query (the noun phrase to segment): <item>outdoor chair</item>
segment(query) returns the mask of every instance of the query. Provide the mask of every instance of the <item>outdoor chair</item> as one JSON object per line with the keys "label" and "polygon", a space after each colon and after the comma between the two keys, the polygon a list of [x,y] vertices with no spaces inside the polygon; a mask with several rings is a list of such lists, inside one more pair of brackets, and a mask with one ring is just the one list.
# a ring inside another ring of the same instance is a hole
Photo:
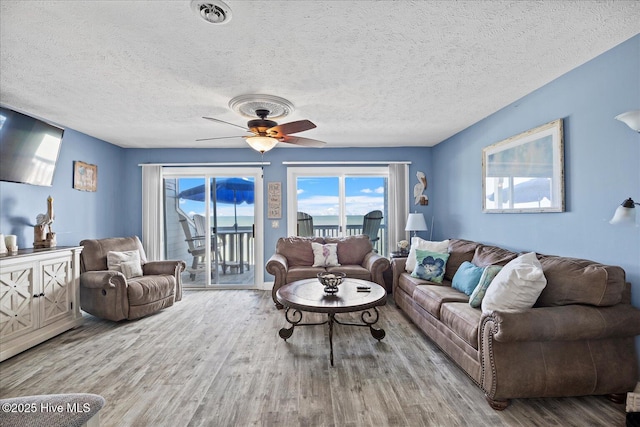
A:
{"label": "outdoor chair", "polygon": [[314,235],[313,217],[308,214],[304,212],[297,212],[297,235],[301,237],[313,237]]}
{"label": "outdoor chair", "polygon": [[189,274],[191,280],[194,281],[196,277],[196,273],[204,268],[204,261],[206,252],[205,239],[204,235],[198,235],[196,231],[195,223],[188,218],[183,214],[179,212],[179,221],[182,227],[188,247],[189,254],[193,257]]}
{"label": "outdoor chair", "polygon": [[[225,272],[227,265],[225,262],[225,247],[214,229],[211,233],[211,254],[214,265],[212,269],[213,271],[212,275],[218,271],[218,266],[222,264],[223,272]],[[207,233],[206,222],[206,218],[202,215],[198,214],[194,214],[193,219],[195,227],[196,236],[201,237],[201,244],[204,248],[205,242],[205,237]]]}
{"label": "outdoor chair", "polygon": [[383,218],[382,212],[379,210],[375,210],[368,213],[364,216],[362,229],[363,229],[362,233],[368,236],[374,247],[374,249],[377,253],[377,245],[380,239],[378,235],[380,228],[381,222]]}

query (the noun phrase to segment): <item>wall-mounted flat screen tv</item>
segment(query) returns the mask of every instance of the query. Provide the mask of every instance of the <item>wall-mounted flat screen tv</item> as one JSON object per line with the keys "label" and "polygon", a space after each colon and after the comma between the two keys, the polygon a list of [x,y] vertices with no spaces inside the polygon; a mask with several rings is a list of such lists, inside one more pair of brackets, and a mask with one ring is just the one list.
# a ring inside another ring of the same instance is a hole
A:
{"label": "wall-mounted flat screen tv", "polygon": [[59,154],[64,130],[60,128],[23,114],[0,106],[0,181],[5,181],[44,186],[52,186],[56,164]]}

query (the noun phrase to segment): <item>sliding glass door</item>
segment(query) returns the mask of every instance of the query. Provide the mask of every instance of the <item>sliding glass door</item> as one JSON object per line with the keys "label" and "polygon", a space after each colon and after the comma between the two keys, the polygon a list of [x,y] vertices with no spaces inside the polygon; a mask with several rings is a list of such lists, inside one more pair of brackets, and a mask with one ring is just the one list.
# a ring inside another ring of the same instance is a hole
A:
{"label": "sliding glass door", "polygon": [[[376,249],[382,254],[388,253],[386,222],[388,210],[388,167],[367,167],[351,168],[343,172],[336,172],[335,168],[317,168],[293,167],[288,169],[288,194],[295,197],[288,197],[288,222],[290,235],[341,236],[361,234],[368,231]],[[364,219],[367,215],[373,219],[373,227],[367,227]]]}
{"label": "sliding glass door", "polygon": [[262,273],[261,256],[257,256],[257,252],[262,253],[262,241],[255,242],[256,231],[262,229],[261,199],[262,181],[260,171],[252,169],[247,170],[216,168],[169,168],[164,172],[165,220],[165,239],[166,257],[184,259],[187,263],[187,269],[183,274],[183,286],[200,288],[215,287],[234,288],[253,287],[262,281]]}

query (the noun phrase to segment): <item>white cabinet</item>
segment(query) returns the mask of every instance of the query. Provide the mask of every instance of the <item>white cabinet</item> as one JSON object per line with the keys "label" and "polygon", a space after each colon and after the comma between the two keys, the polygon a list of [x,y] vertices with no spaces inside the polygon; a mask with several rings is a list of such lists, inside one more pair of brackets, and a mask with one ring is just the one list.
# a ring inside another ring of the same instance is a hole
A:
{"label": "white cabinet", "polygon": [[56,248],[20,250],[17,254],[0,255],[0,362],[67,330],[78,326],[83,322],[79,304],[79,288],[80,254],[83,247],[60,247]]}

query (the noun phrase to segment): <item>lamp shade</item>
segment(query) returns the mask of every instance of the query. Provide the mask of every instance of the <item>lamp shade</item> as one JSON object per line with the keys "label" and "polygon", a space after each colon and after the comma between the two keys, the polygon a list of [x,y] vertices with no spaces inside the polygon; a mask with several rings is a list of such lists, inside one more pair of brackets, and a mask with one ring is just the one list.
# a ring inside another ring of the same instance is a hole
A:
{"label": "lamp shade", "polygon": [[635,110],[633,111],[629,111],[625,113],[619,115],[614,118],[626,124],[628,127],[637,132],[640,132],[640,110]]}
{"label": "lamp shade", "polygon": [[407,220],[405,231],[426,231],[428,230],[424,216],[422,213],[410,213]]}
{"label": "lamp shade", "polygon": [[250,137],[246,137],[246,141],[253,149],[262,153],[266,152],[270,150],[275,147],[278,142],[278,140],[274,138],[262,136],[254,136]]}
{"label": "lamp shade", "polygon": [[635,205],[639,203],[634,202],[631,198],[628,198],[619,206],[617,208],[612,219],[608,222],[611,224],[616,225],[635,225],[636,213]]}

